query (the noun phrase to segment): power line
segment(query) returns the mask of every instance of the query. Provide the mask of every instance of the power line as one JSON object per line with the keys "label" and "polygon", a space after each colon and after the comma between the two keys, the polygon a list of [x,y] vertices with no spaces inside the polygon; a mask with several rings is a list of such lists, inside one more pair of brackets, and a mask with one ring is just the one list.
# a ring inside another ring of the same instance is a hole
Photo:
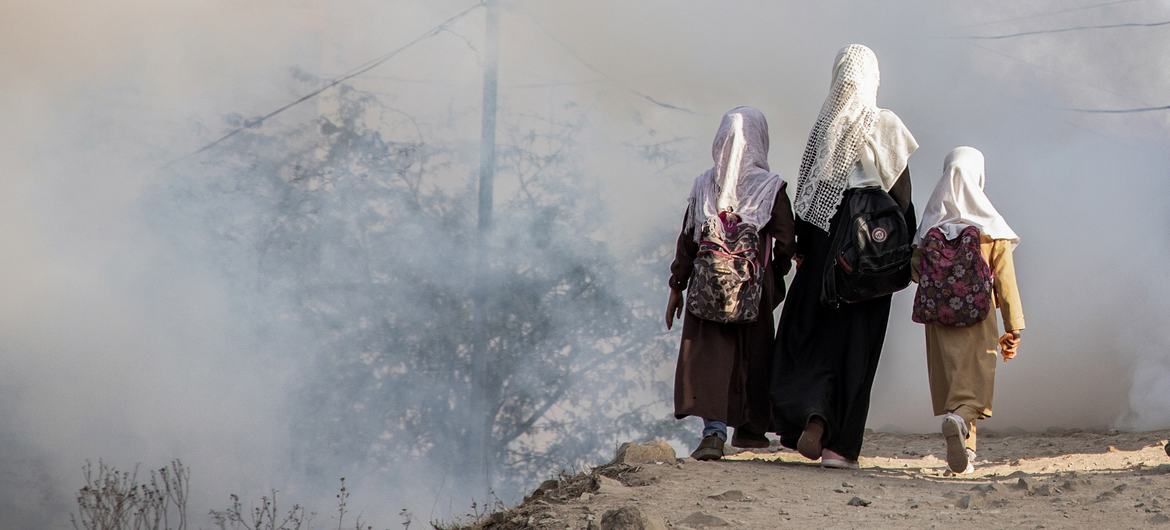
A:
{"label": "power line", "polygon": [[998,40],[1045,34],[1052,34],[1079,31],[1135,27],[1156,27],[1170,25],[1170,21],[1158,21],[1160,22],[1142,23],[1127,23],[1079,26],[1046,30],[1037,30],[996,35],[988,35],[982,36],[976,35],[949,37],[944,37],[947,38],[970,40]]}
{"label": "power line", "polygon": [[533,22],[535,26],[551,40],[562,48],[579,63],[595,73],[603,77],[611,83],[659,107],[691,114],[696,114],[693,110],[670,103],[662,101],[650,95],[624,84],[593,65],[587,61],[571,47],[557,37],[540,22],[530,11],[514,4],[508,7],[517,9]]}
{"label": "power line", "polygon": [[[1039,71],[1047,71],[1061,76],[1085,86],[1139,103],[1147,103],[1143,99],[1091,83],[1082,79],[1075,78],[1046,66],[985,46],[974,43],[968,43],[974,47],[1029,66]],[[1152,112],[1170,110],[1170,105],[1165,106],[1149,106],[1129,108],[1107,109],[1098,109],[1074,107],[1050,107],[1056,110],[1072,112],[1118,114],[1126,114]]]}
{"label": "power line", "polygon": [[1087,113],[1099,113],[1118,114],[1139,113],[1165,111],[1170,111],[1170,105],[1145,107],[1122,109],[1099,109],[1066,107],[1058,107],[1058,110]]}
{"label": "power line", "polygon": [[235,128],[195,151],[164,164],[162,168],[168,167],[176,163],[209,150],[241,132],[247,129],[259,127],[267,120],[295,106],[312,99],[326,90],[373,69],[391,59],[403,51],[421,42],[442,32],[452,23],[484,5],[478,3],[452,16],[403,45],[387,53],[366,62],[340,77],[335,78],[323,86],[271,111],[264,115],[246,120],[243,126]]}
{"label": "power line", "polygon": [[1115,1],[1095,4],[1073,8],[1069,8],[1055,11],[1039,13],[1031,15],[1023,16],[1007,19],[1003,19],[972,24],[960,26],[957,26],[953,29],[967,29],[1020,21],[1052,16],[1068,13],[1096,9],[1121,4],[1137,2],[1142,0],[1119,0]]}

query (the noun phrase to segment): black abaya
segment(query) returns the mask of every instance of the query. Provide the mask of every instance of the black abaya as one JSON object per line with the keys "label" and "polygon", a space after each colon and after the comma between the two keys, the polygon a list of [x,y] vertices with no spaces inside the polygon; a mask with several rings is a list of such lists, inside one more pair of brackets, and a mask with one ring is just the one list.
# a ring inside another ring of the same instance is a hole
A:
{"label": "black abaya", "polygon": [[[886,296],[856,304],[842,304],[837,310],[824,306],[820,300],[826,260],[833,235],[797,218],[797,253],[803,257],[791,285],[781,314],[775,349],[771,390],[776,424],[783,445],[793,449],[809,418],[817,416],[825,421],[826,427],[822,446],[854,461],[859,457],[868,412],[870,395],[887,327],[892,297]],[[889,193],[905,210],[910,231],[917,226],[911,199],[911,183],[907,167]]]}

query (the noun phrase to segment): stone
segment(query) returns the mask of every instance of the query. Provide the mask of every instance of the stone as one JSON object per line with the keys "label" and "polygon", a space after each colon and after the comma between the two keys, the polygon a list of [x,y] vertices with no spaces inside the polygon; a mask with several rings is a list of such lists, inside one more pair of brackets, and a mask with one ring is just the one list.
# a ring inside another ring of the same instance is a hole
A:
{"label": "stone", "polygon": [[963,509],[969,509],[971,505],[972,499],[971,495],[963,495],[956,503],[956,507]]}
{"label": "stone", "polygon": [[601,530],[667,530],[664,522],[647,514],[637,507],[628,506],[607,510],[601,518],[600,525]]}
{"label": "stone", "polygon": [[1030,490],[1030,485],[1027,480],[1023,477],[1019,477],[1016,483],[1012,485],[1012,489],[1026,491]]}
{"label": "stone", "polygon": [[1061,493],[1061,490],[1058,488],[1053,488],[1048,485],[1043,485],[1033,490],[1033,494],[1046,497]]}
{"label": "stone", "polygon": [[977,485],[971,488],[971,490],[985,495],[996,492],[997,488],[992,484],[980,484],[982,485]]}
{"label": "stone", "polygon": [[1154,524],[1165,524],[1170,523],[1170,516],[1163,514],[1159,513],[1152,516],[1148,519],[1149,523]]}
{"label": "stone", "polygon": [[710,499],[722,501],[729,501],[742,502],[750,500],[748,496],[741,490],[730,490],[720,494],[709,496]]}
{"label": "stone", "polygon": [[678,525],[696,528],[718,527],[731,526],[730,523],[718,517],[701,512],[695,512],[678,522]]}
{"label": "stone", "polygon": [[624,493],[627,488],[618,480],[603,476],[599,475],[593,477],[593,492],[600,494],[617,494]]}
{"label": "stone", "polygon": [[863,507],[869,507],[872,503],[859,497],[855,496],[849,500],[847,504],[848,506]]}
{"label": "stone", "polygon": [[677,462],[677,456],[673,448],[663,440],[660,439],[640,444],[629,442],[624,443],[617,449],[613,463],[618,463],[630,465],[652,464],[662,462]]}

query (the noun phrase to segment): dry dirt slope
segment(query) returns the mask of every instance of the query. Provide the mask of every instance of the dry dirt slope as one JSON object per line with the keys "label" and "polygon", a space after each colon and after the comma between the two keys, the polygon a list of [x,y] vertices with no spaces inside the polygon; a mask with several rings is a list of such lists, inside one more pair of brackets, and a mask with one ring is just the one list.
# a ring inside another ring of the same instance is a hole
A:
{"label": "dry dirt slope", "polygon": [[697,462],[689,459],[632,465],[616,461],[585,474],[548,481],[519,506],[481,521],[474,527],[496,529],[529,528],[935,528],[1170,528],[1170,459],[1164,447],[1170,431],[1136,433],[1060,431],[1037,434],[980,434],[981,449],[975,475],[958,477],[947,475],[939,435],[868,434],[860,471],[825,470],[810,464],[791,451],[742,452],[720,462]]}

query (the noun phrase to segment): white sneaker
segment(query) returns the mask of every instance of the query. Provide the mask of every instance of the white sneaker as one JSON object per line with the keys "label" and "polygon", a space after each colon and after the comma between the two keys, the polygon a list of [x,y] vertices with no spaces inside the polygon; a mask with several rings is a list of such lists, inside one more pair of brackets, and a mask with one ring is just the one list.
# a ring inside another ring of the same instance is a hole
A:
{"label": "white sneaker", "polygon": [[946,454],[946,460],[951,471],[957,473],[966,473],[971,465],[968,450],[964,443],[968,433],[965,419],[953,413],[948,413],[943,418],[941,429],[945,439],[947,449]]}

